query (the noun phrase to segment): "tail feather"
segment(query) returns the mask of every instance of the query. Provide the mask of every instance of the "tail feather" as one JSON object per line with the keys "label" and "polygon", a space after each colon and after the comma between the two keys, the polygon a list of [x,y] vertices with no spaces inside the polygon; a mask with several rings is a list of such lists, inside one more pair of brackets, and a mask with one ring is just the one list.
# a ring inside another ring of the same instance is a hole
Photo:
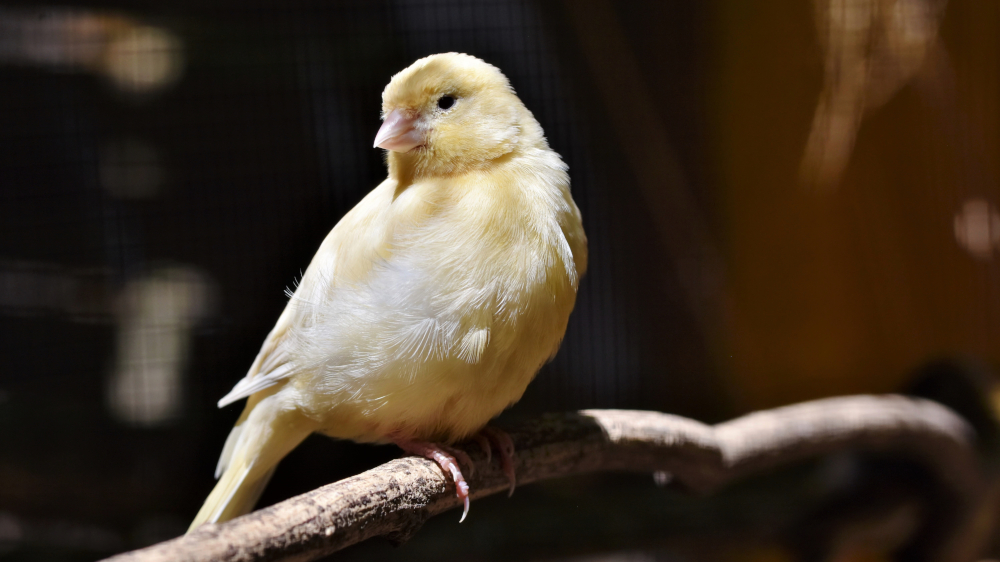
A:
{"label": "tail feather", "polygon": [[259,400],[250,400],[243,415],[228,437],[217,467],[217,475],[221,472],[221,477],[201,508],[189,528],[189,533],[206,522],[216,523],[235,518],[252,510],[281,459],[313,431],[312,425],[305,416],[281,408],[279,396],[272,395]]}
{"label": "tail feather", "polygon": [[249,512],[253,509],[276,468],[272,468],[262,475],[251,481],[246,480],[251,471],[251,467],[247,467],[242,470],[227,471],[220,480],[199,511],[188,530],[189,533],[204,523],[216,523],[229,520]]}
{"label": "tail feather", "polygon": [[234,426],[226,440],[215,471],[215,478],[219,479],[231,463],[231,460],[240,436],[242,432],[242,420]]}

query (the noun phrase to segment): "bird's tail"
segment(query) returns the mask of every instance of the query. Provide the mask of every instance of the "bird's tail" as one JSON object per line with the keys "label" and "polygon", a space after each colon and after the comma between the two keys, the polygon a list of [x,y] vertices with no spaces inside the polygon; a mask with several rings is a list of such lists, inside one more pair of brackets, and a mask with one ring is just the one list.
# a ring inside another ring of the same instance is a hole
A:
{"label": "bird's tail", "polygon": [[206,522],[218,523],[237,517],[252,510],[280,460],[314,430],[308,419],[294,411],[286,410],[280,407],[279,396],[272,394],[262,398],[251,396],[243,413],[227,439],[216,470],[216,476],[219,480],[188,529],[188,534]]}

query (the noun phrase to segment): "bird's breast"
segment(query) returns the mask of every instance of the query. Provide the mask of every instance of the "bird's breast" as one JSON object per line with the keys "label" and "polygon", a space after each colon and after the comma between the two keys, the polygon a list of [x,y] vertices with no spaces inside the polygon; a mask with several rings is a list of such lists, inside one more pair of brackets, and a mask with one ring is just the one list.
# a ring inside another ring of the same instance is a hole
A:
{"label": "bird's breast", "polygon": [[377,442],[391,436],[419,439],[456,440],[471,434],[520,397],[540,367],[557,349],[575,300],[576,282],[573,258],[554,211],[538,207],[539,202],[515,190],[468,189],[458,197],[410,188],[392,200],[391,239],[363,282],[330,286],[322,299],[301,304],[311,324],[302,324],[297,336],[301,374],[294,379],[309,403],[305,407],[330,436]]}

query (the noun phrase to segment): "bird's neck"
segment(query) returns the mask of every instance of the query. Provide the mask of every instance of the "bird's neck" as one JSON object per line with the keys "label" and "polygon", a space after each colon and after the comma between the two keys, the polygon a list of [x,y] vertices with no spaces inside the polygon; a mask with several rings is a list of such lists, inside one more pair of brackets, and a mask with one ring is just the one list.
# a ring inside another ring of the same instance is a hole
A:
{"label": "bird's neck", "polygon": [[394,179],[399,186],[406,186],[416,181],[421,174],[420,158],[415,153],[401,153],[389,151],[387,157],[388,175],[390,179]]}

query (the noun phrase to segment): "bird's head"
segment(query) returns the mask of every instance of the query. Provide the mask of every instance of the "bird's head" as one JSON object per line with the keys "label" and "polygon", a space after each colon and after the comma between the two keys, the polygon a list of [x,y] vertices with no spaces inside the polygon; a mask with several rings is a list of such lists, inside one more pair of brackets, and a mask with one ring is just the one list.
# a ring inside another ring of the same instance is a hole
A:
{"label": "bird's head", "polygon": [[375,139],[375,146],[386,149],[391,173],[408,169],[410,175],[448,175],[482,167],[516,150],[527,128],[540,135],[540,128],[515,94],[506,77],[495,67],[473,56],[456,53],[446,53],[429,56],[419,60],[393,77],[383,92],[382,114],[384,122]]}

